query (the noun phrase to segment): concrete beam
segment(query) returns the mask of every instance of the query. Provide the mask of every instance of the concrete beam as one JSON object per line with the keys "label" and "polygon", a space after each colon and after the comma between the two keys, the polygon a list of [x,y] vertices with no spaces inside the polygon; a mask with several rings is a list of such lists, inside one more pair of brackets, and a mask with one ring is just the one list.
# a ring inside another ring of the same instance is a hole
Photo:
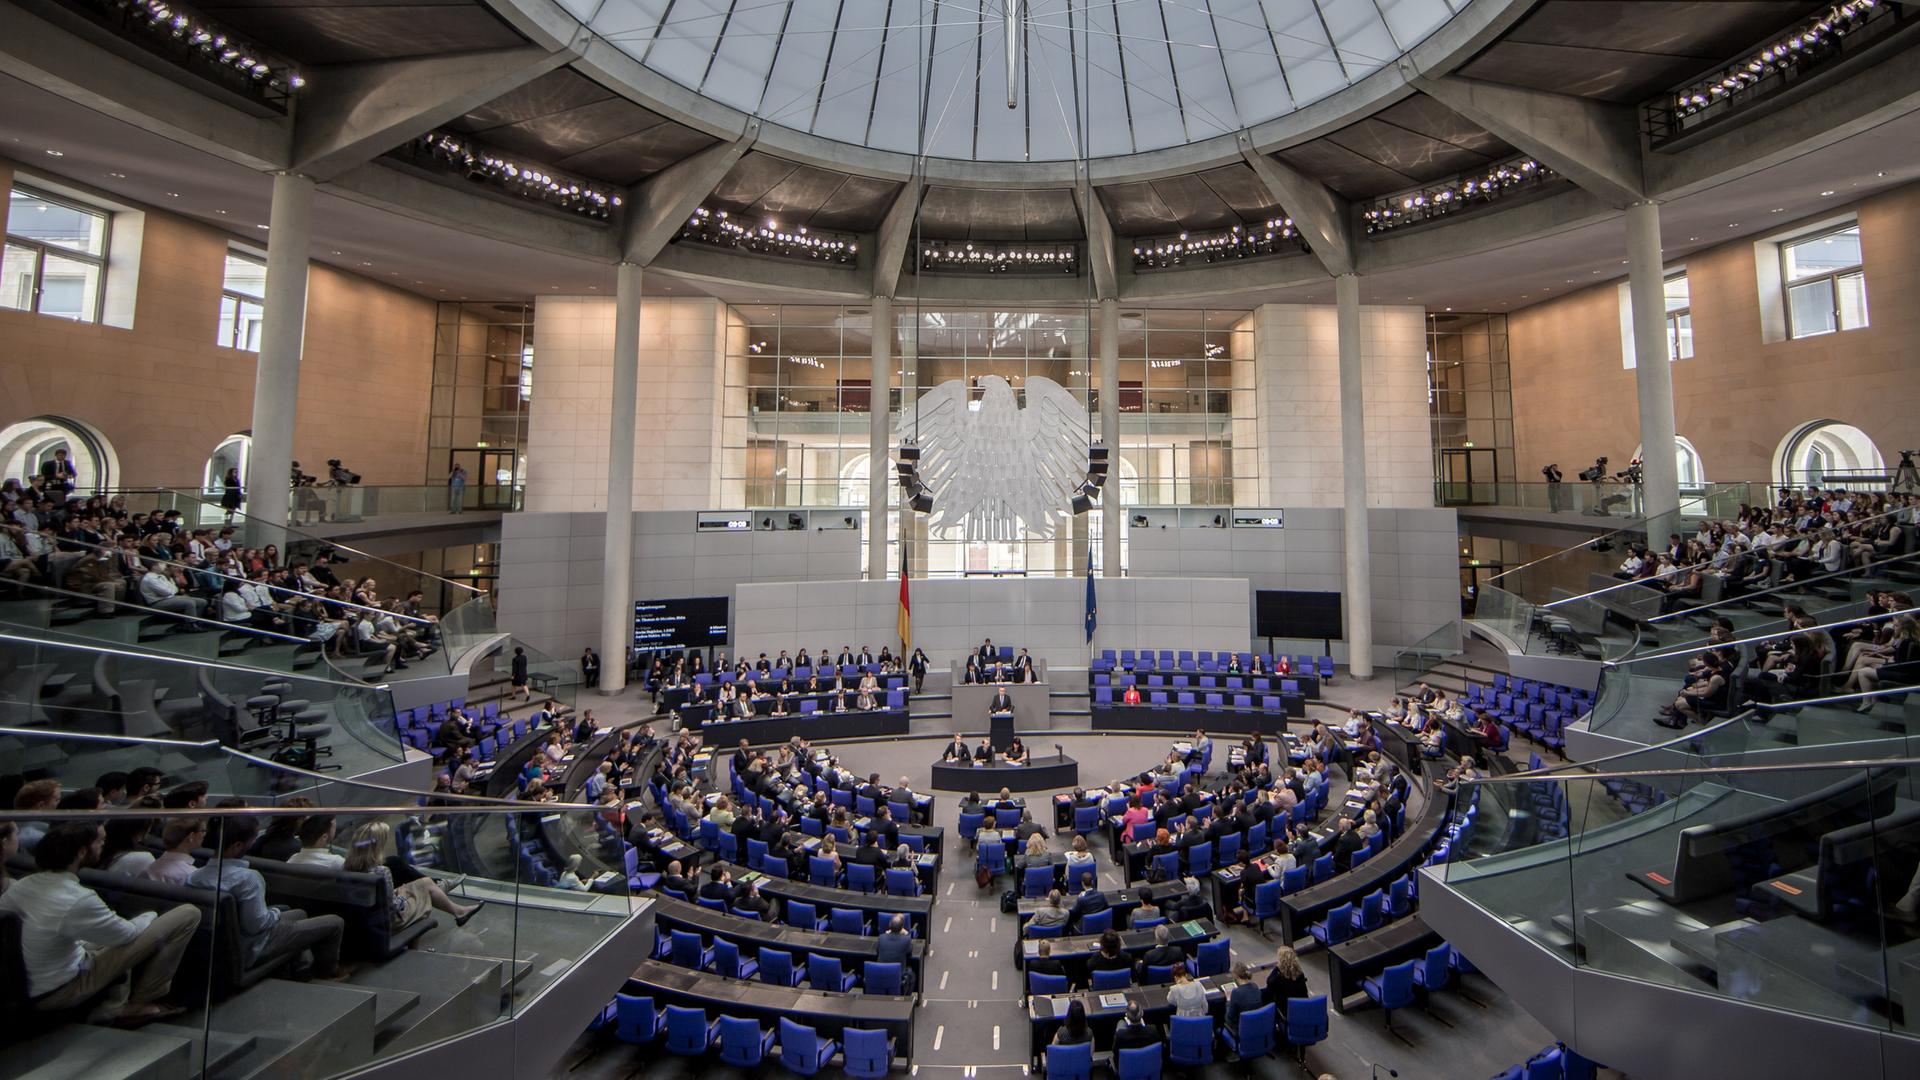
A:
{"label": "concrete beam", "polygon": [[1075,201],[1082,215],[1085,227],[1087,264],[1094,281],[1096,300],[1118,299],[1119,293],[1119,265],[1116,240],[1110,220],[1091,183],[1075,186],[1073,193]]}
{"label": "concrete beam", "polygon": [[1247,133],[1239,135],[1242,156],[1273,199],[1279,203],[1315,256],[1329,274],[1337,277],[1355,272],[1351,205],[1347,201],[1320,183],[1279,160],[1257,151]]}
{"label": "concrete beam", "polygon": [[322,186],[329,193],[416,220],[531,248],[608,263],[616,263],[618,254],[611,227],[518,204],[506,195],[495,196],[473,185],[457,186],[408,168],[373,161],[338,175]]}
{"label": "concrete beam", "polygon": [[924,191],[924,183],[916,176],[904,183],[880,225],[870,247],[870,256],[873,262],[873,296],[891,298],[896,295],[908,252],[913,240],[913,228]]}
{"label": "concrete beam", "polygon": [[283,170],[287,165],[290,125],[284,118],[256,115],[216,100],[173,72],[164,72],[137,62],[11,4],[0,4],[0,72],[156,135],[259,171]]}
{"label": "concrete beam", "polygon": [[393,149],[570,62],[578,54],[569,47],[553,51],[529,46],[321,67],[309,73],[307,86],[296,104],[292,158],[294,169],[324,180]]}
{"label": "concrete beam", "polygon": [[751,119],[738,139],[719,144],[668,167],[629,191],[621,227],[621,260],[647,266],[661,253],[701,202],[706,199],[758,137],[760,121]]}
{"label": "concrete beam", "polygon": [[1428,95],[1616,207],[1622,208],[1644,198],[1646,191],[1640,134],[1634,109],[1572,96],[1507,86],[1450,75],[1435,77],[1410,73],[1411,82]]}

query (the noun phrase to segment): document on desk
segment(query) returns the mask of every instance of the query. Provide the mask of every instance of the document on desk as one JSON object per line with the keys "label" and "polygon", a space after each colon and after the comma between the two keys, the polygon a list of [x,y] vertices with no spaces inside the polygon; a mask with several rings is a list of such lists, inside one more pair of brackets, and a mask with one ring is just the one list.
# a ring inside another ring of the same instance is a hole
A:
{"label": "document on desk", "polygon": [[1127,996],[1122,993],[1104,993],[1099,996],[1099,1002],[1102,1008],[1109,1009],[1120,1009],[1125,1007],[1127,1003]]}

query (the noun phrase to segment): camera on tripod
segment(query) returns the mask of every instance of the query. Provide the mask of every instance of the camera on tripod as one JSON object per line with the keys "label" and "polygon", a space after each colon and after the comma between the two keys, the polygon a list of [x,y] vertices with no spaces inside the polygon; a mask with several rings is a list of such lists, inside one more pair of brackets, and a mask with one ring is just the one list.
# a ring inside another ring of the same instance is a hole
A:
{"label": "camera on tripod", "polygon": [[342,486],[355,485],[361,483],[361,475],[345,468],[340,459],[328,459],[329,475],[330,483],[336,486]]}
{"label": "camera on tripod", "polygon": [[1582,481],[1595,482],[1604,478],[1607,473],[1608,458],[1603,456],[1597,458],[1594,465],[1580,472],[1578,476]]}

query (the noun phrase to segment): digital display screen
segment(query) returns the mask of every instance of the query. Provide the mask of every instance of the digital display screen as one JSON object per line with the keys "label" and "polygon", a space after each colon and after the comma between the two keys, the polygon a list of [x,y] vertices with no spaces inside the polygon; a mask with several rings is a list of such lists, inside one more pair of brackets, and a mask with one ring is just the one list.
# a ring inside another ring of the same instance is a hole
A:
{"label": "digital display screen", "polygon": [[726,645],[729,634],[729,598],[722,596],[638,601],[634,603],[633,640],[635,646],[642,649],[681,648],[701,648]]}
{"label": "digital display screen", "polygon": [[1256,636],[1295,639],[1340,639],[1344,637],[1342,615],[1342,597],[1341,593],[1271,590],[1256,590]]}

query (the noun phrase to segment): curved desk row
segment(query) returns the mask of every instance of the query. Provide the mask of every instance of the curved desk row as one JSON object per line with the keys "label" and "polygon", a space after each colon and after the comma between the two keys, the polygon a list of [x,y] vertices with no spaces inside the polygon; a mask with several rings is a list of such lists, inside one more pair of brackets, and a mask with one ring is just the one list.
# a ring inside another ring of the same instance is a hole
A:
{"label": "curved desk row", "polygon": [[640,962],[628,979],[626,992],[653,997],[656,1003],[707,1009],[711,1019],[721,1015],[755,1019],[771,1030],[784,1018],[813,1028],[824,1037],[839,1038],[845,1028],[884,1029],[895,1041],[896,1055],[911,1062],[912,1052],[914,998],[781,987],[757,981],[743,981],[680,967],[652,959]]}
{"label": "curved desk row", "polygon": [[[1134,986],[1122,991],[1086,991],[1068,994],[1030,996],[1026,1005],[1030,1026],[1029,1055],[1036,1063],[1076,999],[1081,1002],[1092,1030],[1096,1053],[1112,1050],[1114,1030],[1130,1003],[1139,1002],[1147,1022],[1164,1027],[1173,1010],[1167,985]],[[1195,980],[1206,992],[1210,1011],[1217,1025],[1224,1021],[1226,999],[1234,983],[1232,974],[1202,976]],[[1254,981],[1263,985],[1272,964],[1254,967]]]}
{"label": "curved desk row", "polygon": [[1269,736],[1285,729],[1289,720],[1305,717],[1305,699],[1291,695],[1280,695],[1282,710],[1278,712],[1259,709],[1214,708],[1198,705],[1192,706],[1143,704],[1135,705],[1103,705],[1096,703],[1090,708],[1092,730],[1143,731],[1189,733],[1198,728],[1214,733],[1247,734],[1257,731]]}
{"label": "curved desk row", "polygon": [[1320,698],[1321,682],[1317,675],[1308,673],[1231,673],[1221,669],[1210,670],[1195,668],[1138,666],[1130,669],[1115,669],[1105,673],[1108,681],[1100,682],[1101,670],[1091,672],[1092,686],[1114,686],[1137,685],[1143,688],[1193,690],[1265,694],[1281,691],[1282,683],[1293,683],[1295,692],[1313,701]]}
{"label": "curved desk row", "polygon": [[1380,889],[1422,864],[1445,828],[1452,800],[1441,792],[1429,790],[1420,817],[1409,821],[1403,833],[1381,851],[1357,867],[1335,876],[1322,883],[1282,896],[1279,906],[1283,941],[1291,942],[1307,934],[1307,927],[1332,909]]}
{"label": "curved desk row", "polygon": [[[846,970],[858,972],[864,964],[877,959],[877,937],[805,930],[732,915],[657,893],[648,894],[658,901],[654,912],[656,927],[661,931],[682,930],[700,934],[705,941],[718,937],[757,951],[763,947],[794,953],[798,966],[800,954],[826,955],[839,959]],[[913,941],[911,965],[917,978],[921,974],[926,950],[925,940]]]}
{"label": "curved desk row", "polygon": [[881,893],[865,893],[854,890],[768,876],[743,865],[722,863],[729,870],[736,885],[756,882],[763,896],[784,901],[792,900],[812,904],[822,912],[834,907],[860,910],[877,922],[894,914],[907,914],[914,936],[924,940],[933,902],[931,894],[914,897],[894,896]]}
{"label": "curved desk row", "polygon": [[797,735],[810,741],[826,739],[856,739],[906,735],[909,730],[909,716],[906,708],[861,711],[791,714],[781,717],[761,716],[751,719],[714,721],[711,717],[711,706],[692,706],[681,711],[682,721],[716,743],[723,740],[731,744],[742,738],[756,746],[783,743]]}
{"label": "curved desk row", "polygon": [[1050,791],[1074,788],[1078,782],[1078,763],[1066,755],[1036,756],[1024,767],[999,762],[984,764],[938,761],[932,765],[932,787],[937,790],[964,792],[996,792],[1002,789],[1021,792]]}
{"label": "curved desk row", "polygon": [[[1042,941],[1050,941],[1050,957],[1063,962],[1070,970],[1078,970],[1079,982],[1084,982],[1086,964],[1099,950],[1103,934],[1089,934],[1046,939],[1020,937],[1016,942],[1016,964],[1023,968],[1028,960],[1035,959]],[[1190,954],[1199,945],[1217,937],[1220,931],[1211,920],[1198,920],[1181,923],[1167,923],[1171,944]],[[1156,928],[1119,930],[1121,951],[1137,958],[1157,945]]]}

